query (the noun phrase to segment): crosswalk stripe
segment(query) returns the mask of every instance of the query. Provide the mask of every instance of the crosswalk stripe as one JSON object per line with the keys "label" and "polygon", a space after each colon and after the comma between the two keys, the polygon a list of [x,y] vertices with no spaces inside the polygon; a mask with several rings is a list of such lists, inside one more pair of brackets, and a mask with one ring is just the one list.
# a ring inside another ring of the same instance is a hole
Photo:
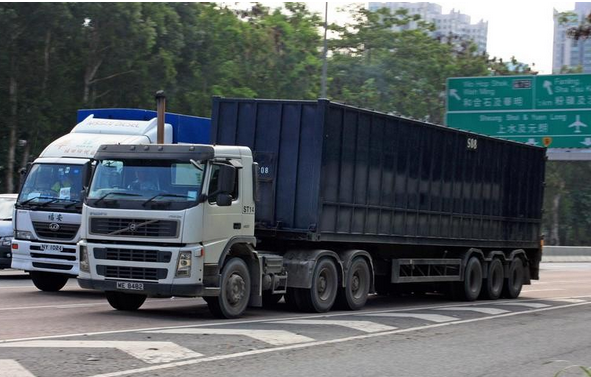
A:
{"label": "crosswalk stripe", "polygon": [[441,323],[455,321],[459,319],[454,317],[437,314],[430,314],[408,313],[371,313],[363,315],[367,316],[383,317],[404,318],[412,318],[424,320],[437,323]]}
{"label": "crosswalk stripe", "polygon": [[245,336],[274,345],[285,345],[315,341],[314,339],[283,330],[266,330],[252,329],[248,330],[244,329],[222,329],[200,328],[185,328],[183,329],[170,329],[147,331],[144,333],[177,334],[206,335],[234,335]]}
{"label": "crosswalk stripe", "polygon": [[14,377],[36,377],[21,365],[21,364],[14,360],[6,359],[0,359],[0,370],[2,375]]}
{"label": "crosswalk stripe", "polygon": [[437,308],[433,310],[448,311],[470,311],[477,312],[490,315],[495,315],[507,313],[509,312],[508,310],[486,307],[449,307],[445,308]]}
{"label": "crosswalk stripe", "polygon": [[17,347],[20,348],[111,348],[118,349],[126,353],[147,363],[153,364],[171,362],[191,358],[201,357],[203,355],[183,347],[171,342],[141,341],[85,341],[67,340],[63,341],[49,340],[39,340],[37,341],[28,341],[0,344],[0,347],[9,348]]}
{"label": "crosswalk stripe", "polygon": [[295,320],[286,320],[269,322],[269,323],[303,325],[324,325],[345,327],[368,333],[371,333],[385,331],[389,331],[397,329],[396,327],[389,326],[376,323],[370,321],[354,320],[327,320],[321,319],[317,320],[309,319],[297,319]]}
{"label": "crosswalk stripe", "polygon": [[548,307],[551,305],[539,303],[532,303],[512,302],[501,302],[503,303],[498,302],[500,303],[495,303],[495,305],[500,305],[515,306],[519,306],[533,308],[543,308]]}

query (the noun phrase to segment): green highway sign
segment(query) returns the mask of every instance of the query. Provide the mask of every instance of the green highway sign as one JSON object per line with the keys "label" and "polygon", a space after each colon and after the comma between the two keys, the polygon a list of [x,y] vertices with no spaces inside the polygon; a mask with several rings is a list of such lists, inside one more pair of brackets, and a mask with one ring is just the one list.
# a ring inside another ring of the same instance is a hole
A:
{"label": "green highway sign", "polygon": [[591,148],[591,74],[568,74],[563,75],[513,76],[472,77],[468,78],[448,78],[447,89],[447,105],[446,124],[451,127],[462,129],[501,138],[554,148]]}

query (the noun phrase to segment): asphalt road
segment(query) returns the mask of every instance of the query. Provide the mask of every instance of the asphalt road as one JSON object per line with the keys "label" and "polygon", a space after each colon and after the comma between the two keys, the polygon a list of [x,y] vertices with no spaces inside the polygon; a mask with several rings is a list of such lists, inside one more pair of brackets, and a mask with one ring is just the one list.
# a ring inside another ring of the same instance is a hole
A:
{"label": "asphalt road", "polygon": [[472,303],[453,302],[441,296],[372,297],[364,309],[357,312],[335,311],[322,315],[289,312],[281,303],[275,310],[250,309],[241,320],[223,321],[212,318],[203,300],[182,298],[149,300],[135,313],[117,312],[110,307],[101,293],[81,290],[73,279],[60,293],[37,292],[26,274],[0,270],[0,376],[37,377],[61,375],[78,376],[284,376],[552,376],[561,371],[561,376],[586,376],[579,366],[591,366],[591,263],[544,263],[540,281],[526,287],[518,300],[479,301]]}

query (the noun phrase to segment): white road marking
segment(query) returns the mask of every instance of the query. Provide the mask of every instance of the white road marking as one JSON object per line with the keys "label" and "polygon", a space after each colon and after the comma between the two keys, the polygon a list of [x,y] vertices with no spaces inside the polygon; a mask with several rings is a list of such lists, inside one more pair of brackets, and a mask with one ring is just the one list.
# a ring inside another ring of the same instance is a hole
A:
{"label": "white road marking", "polygon": [[[261,319],[245,320],[241,319],[233,321],[226,320],[209,322],[200,324],[195,324],[171,326],[161,326],[157,327],[128,329],[101,331],[81,333],[75,333],[41,336],[22,338],[0,339],[0,344],[6,343],[26,341],[37,340],[60,339],[79,336],[89,336],[119,334],[170,329],[177,329],[198,328],[225,325],[241,325],[293,319],[329,318],[351,316],[351,312],[339,312],[341,313],[323,314],[317,314],[313,315],[289,317],[269,317]],[[440,308],[450,309],[456,306],[461,306],[465,304],[453,305],[421,306],[415,306],[401,309],[367,310],[362,313],[376,313],[399,312],[403,313],[420,310],[430,310]],[[547,301],[551,299],[537,298],[519,299],[520,302],[542,301],[541,300]],[[564,297],[568,299],[585,298],[591,298],[591,295],[576,296]],[[477,302],[472,304],[473,306],[484,305],[491,305],[487,300],[482,302]],[[501,301],[496,301],[495,304],[502,302],[511,302],[514,300],[505,300]],[[562,299],[558,297],[555,299]]]}
{"label": "white road marking", "polygon": [[21,364],[14,360],[4,359],[0,359],[0,370],[3,376],[20,377],[36,377],[21,365]]}
{"label": "white road marking", "polygon": [[577,303],[588,302],[585,300],[573,298],[553,298],[551,299],[542,299],[545,301],[561,302],[572,303]]}
{"label": "white road marking", "polygon": [[518,306],[533,308],[541,308],[548,307],[551,305],[539,303],[533,303],[513,302],[504,302],[502,303],[496,303],[496,305]]}
{"label": "white road marking", "polygon": [[496,308],[484,307],[452,307],[448,308],[439,308],[434,310],[460,311],[471,311],[485,314],[494,315],[495,315],[507,313],[510,311]]}
{"label": "white road marking", "polygon": [[70,340],[62,341],[46,340],[44,341],[40,340],[38,341],[30,341],[0,344],[0,347],[9,348],[17,347],[22,348],[115,348],[127,353],[132,356],[150,364],[164,363],[181,360],[202,357],[203,355],[183,347],[171,342],[143,341],[82,341]]}
{"label": "white road marking", "polygon": [[214,361],[237,359],[242,357],[300,349],[335,344],[372,338],[381,337],[397,334],[430,329],[448,326],[472,323],[484,321],[523,315],[530,315],[534,313],[574,307],[591,304],[591,302],[583,302],[585,303],[570,304],[559,306],[555,306],[527,311],[512,312],[499,315],[442,323],[427,325],[412,328],[400,329],[384,332],[360,335],[330,340],[320,341],[270,348],[254,350],[190,360],[183,361],[160,365],[96,375],[91,377],[117,377],[150,372]]}
{"label": "white road marking", "polygon": [[51,305],[47,305],[31,306],[0,308],[0,311],[19,310],[31,310],[38,309],[57,308],[62,309],[73,308],[88,307],[108,304],[105,302],[103,303],[81,303],[77,304]]}
{"label": "white road marking", "polygon": [[454,317],[436,314],[430,314],[408,313],[372,313],[363,315],[367,316],[384,317],[403,318],[412,318],[424,320],[432,322],[441,323],[453,321],[457,321],[459,319]]}
{"label": "white road marking", "polygon": [[530,290],[524,289],[523,288],[522,293],[536,292],[551,291],[565,291],[565,289],[534,289]]}
{"label": "white road marking", "polygon": [[249,337],[261,341],[277,346],[287,345],[314,341],[314,339],[283,330],[265,330],[253,329],[249,330],[243,329],[214,329],[192,328],[186,329],[172,329],[166,330],[144,331],[147,333],[181,334],[202,335],[236,335]]}
{"label": "white road marking", "polygon": [[376,323],[370,321],[356,320],[327,320],[317,319],[319,320],[311,319],[298,319],[294,320],[276,321],[270,323],[284,324],[307,325],[325,325],[340,326],[349,328],[364,332],[371,333],[385,331],[389,331],[397,329],[396,327],[389,326]]}

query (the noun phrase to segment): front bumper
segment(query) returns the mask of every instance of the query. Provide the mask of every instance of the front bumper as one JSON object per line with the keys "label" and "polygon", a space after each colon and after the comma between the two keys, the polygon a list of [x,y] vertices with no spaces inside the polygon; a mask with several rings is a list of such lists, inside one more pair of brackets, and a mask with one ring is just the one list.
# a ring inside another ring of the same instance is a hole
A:
{"label": "front bumper", "polygon": [[175,296],[196,297],[204,295],[204,288],[202,284],[165,284],[145,282],[140,282],[144,285],[144,290],[126,290],[116,289],[117,282],[109,280],[101,280],[101,281],[79,278],[78,282],[81,288],[103,291],[116,291],[135,294],[144,294],[151,297],[168,297]]}
{"label": "front bumper", "polygon": [[[59,244],[47,242],[31,241],[27,240],[13,239],[13,245],[16,244],[16,248],[12,248],[12,259],[10,267],[17,269],[28,271],[42,271],[69,275],[74,277],[78,275],[79,270],[77,246],[74,244]],[[62,251],[44,249],[43,245],[54,245],[57,247],[61,247]]]}

